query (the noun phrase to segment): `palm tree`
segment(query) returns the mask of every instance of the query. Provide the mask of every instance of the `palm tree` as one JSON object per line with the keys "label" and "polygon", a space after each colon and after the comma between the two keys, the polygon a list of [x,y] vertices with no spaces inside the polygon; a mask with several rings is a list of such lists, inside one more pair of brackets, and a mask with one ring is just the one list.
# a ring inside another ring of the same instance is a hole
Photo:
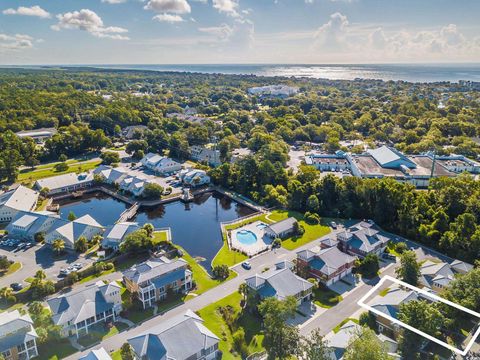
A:
{"label": "palm tree", "polygon": [[59,254],[64,251],[65,247],[65,242],[61,239],[57,239],[53,241],[52,246],[53,250],[58,254]]}
{"label": "palm tree", "polygon": [[5,305],[7,302],[9,297],[13,296],[13,289],[9,287],[4,287],[0,289],[0,297],[4,299],[5,301]]}
{"label": "palm tree", "polygon": [[245,308],[247,304],[248,290],[248,285],[245,283],[241,283],[243,284],[240,284],[238,291],[242,296],[243,298],[243,307]]}
{"label": "palm tree", "polygon": [[102,242],[103,238],[103,236],[99,234],[98,234],[94,236],[93,237],[90,242],[91,242],[92,245],[96,245]]}
{"label": "palm tree", "polygon": [[46,275],[44,271],[42,270],[38,270],[35,274],[35,278],[40,280],[44,280],[46,279]]}

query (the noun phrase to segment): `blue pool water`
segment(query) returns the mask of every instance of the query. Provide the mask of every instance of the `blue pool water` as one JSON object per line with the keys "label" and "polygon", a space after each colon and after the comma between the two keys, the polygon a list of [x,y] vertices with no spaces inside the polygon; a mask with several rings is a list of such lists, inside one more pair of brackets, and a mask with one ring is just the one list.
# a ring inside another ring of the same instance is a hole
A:
{"label": "blue pool water", "polygon": [[257,227],[257,228],[261,230],[267,227],[269,225],[263,224],[265,223],[261,223],[255,226]]}
{"label": "blue pool water", "polygon": [[236,237],[238,241],[242,244],[247,245],[251,245],[257,242],[257,238],[255,234],[252,232],[248,230],[241,230],[236,233]]}

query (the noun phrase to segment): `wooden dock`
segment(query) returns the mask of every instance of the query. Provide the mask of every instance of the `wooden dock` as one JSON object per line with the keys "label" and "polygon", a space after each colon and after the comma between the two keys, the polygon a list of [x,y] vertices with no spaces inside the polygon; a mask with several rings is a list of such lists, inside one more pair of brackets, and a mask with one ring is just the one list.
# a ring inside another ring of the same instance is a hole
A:
{"label": "wooden dock", "polygon": [[119,218],[117,222],[118,223],[126,222],[132,219],[137,213],[140,207],[139,203],[136,203],[122,213]]}

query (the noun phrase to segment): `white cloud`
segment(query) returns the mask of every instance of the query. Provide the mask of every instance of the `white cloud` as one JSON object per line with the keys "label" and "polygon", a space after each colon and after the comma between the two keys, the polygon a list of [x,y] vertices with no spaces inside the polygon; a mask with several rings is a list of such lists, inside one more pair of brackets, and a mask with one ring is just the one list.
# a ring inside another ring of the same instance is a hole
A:
{"label": "white cloud", "polygon": [[225,13],[230,16],[234,17],[238,17],[239,15],[237,11],[238,5],[238,0],[213,0],[213,7],[222,13]]}
{"label": "white cloud", "polygon": [[183,22],[184,20],[181,16],[177,15],[170,14],[164,13],[165,14],[160,14],[153,17],[153,19],[158,21],[161,22],[174,23]]}
{"label": "white cloud", "polygon": [[9,35],[0,33],[0,50],[13,50],[13,51],[17,50],[28,49],[33,47],[33,40],[34,40],[31,36],[27,35],[17,34],[13,35]]}
{"label": "white cloud", "polygon": [[160,13],[168,13],[183,14],[191,12],[191,8],[187,0],[149,0],[144,7],[145,10],[151,10]]}
{"label": "white cloud", "polygon": [[213,36],[219,41],[227,41],[232,35],[234,31],[234,29],[228,25],[224,23],[219,26],[213,27],[202,27],[198,29],[201,32],[206,33]]}
{"label": "white cloud", "polygon": [[62,29],[77,29],[89,32],[92,35],[99,38],[108,38],[118,40],[129,40],[128,36],[120,35],[128,32],[128,30],[120,27],[111,26],[105,27],[102,19],[94,11],[87,9],[83,9],[79,11],[75,11],[57,15],[59,22],[51,27],[54,30],[59,31]]}
{"label": "white cloud", "polygon": [[346,47],[346,37],[348,30],[349,22],[346,16],[338,12],[336,12],[330,16],[330,20],[326,23],[319,27],[315,35],[317,45],[327,50],[337,50]]}
{"label": "white cloud", "polygon": [[124,3],[128,0],[101,0],[103,4],[104,3],[113,4],[119,4]]}
{"label": "white cloud", "polygon": [[27,7],[21,6],[16,9],[10,8],[3,11],[3,14],[8,15],[16,15],[31,16],[43,18],[50,18],[51,16],[49,12],[43,9],[40,6],[36,5],[35,6]]}

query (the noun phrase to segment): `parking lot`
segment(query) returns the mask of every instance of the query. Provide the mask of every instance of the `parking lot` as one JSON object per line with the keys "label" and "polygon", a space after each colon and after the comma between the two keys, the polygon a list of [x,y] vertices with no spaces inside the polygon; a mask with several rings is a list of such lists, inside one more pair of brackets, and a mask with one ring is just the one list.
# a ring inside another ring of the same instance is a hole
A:
{"label": "parking lot", "polygon": [[15,262],[21,262],[22,268],[14,273],[7,276],[0,277],[0,288],[7,286],[13,283],[21,283],[25,286],[26,284],[25,279],[34,276],[37,270],[41,269],[45,271],[47,278],[55,281],[60,278],[60,271],[76,264],[81,264],[82,268],[92,263],[93,259],[82,256],[74,252],[68,251],[59,256],[54,253],[50,246],[33,243],[32,244],[23,246],[19,249],[17,243],[10,246],[5,237],[0,244],[0,255],[7,256],[8,259]]}

